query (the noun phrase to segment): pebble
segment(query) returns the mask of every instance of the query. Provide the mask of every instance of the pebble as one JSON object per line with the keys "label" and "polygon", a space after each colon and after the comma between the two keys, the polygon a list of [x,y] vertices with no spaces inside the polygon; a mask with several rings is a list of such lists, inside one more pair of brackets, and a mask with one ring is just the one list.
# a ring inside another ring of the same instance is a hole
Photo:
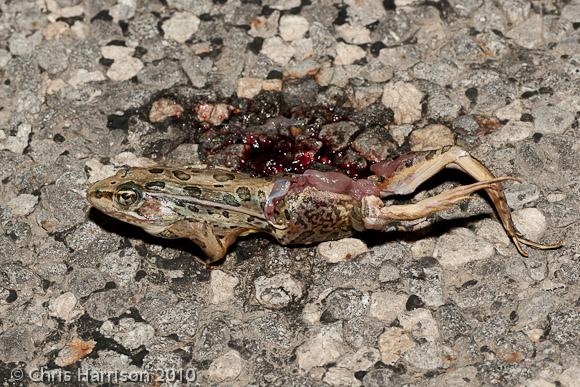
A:
{"label": "pebble", "polygon": [[415,122],[421,118],[421,101],[424,95],[424,94],[413,85],[409,83],[400,82],[386,84],[383,92],[382,103],[387,107],[393,110],[394,114],[394,120],[396,124],[407,124]]}
{"label": "pebble", "polygon": [[224,121],[229,118],[230,112],[230,106],[226,104],[220,103],[213,104],[209,103],[203,103],[205,104],[200,104],[195,107],[196,117],[201,122],[207,122],[213,125],[219,125]]}
{"label": "pebble", "polygon": [[384,283],[385,282],[390,282],[398,280],[400,278],[400,274],[399,269],[395,266],[389,263],[383,263],[381,266],[379,273],[379,281]]}
{"label": "pebble", "polygon": [[342,121],[324,125],[323,125],[318,135],[319,139],[327,142],[332,147],[333,151],[337,151],[342,150],[349,146],[352,138],[360,129],[356,124],[350,121]]}
{"label": "pebble", "polygon": [[544,43],[543,33],[544,31],[544,23],[543,16],[539,14],[534,14],[524,22],[507,32],[506,36],[511,39],[513,39],[516,44],[528,49],[532,49]]}
{"label": "pebble", "polygon": [[504,187],[505,196],[508,203],[511,208],[515,210],[523,208],[527,204],[535,202],[539,199],[540,195],[540,191],[539,187],[533,184],[529,183],[523,183],[519,184],[508,185]]}
{"label": "pebble", "polygon": [[84,341],[78,338],[74,338],[68,342],[65,347],[60,350],[57,356],[54,360],[55,364],[60,367],[65,367],[75,363],[91,353],[92,353],[97,341],[91,340]]}
{"label": "pebble", "polygon": [[354,45],[347,44],[340,41],[335,47],[336,51],[336,56],[334,60],[334,65],[350,65],[366,56],[366,52],[361,47]]}
{"label": "pebble", "polygon": [[[310,58],[314,56],[315,53],[313,45],[313,42],[311,38],[302,38],[292,42],[291,46],[294,50],[294,57],[296,61],[303,61]],[[314,65],[318,68],[320,67],[320,63],[313,61],[309,61],[310,66]]]}
{"label": "pebble", "polygon": [[296,15],[285,15],[280,18],[279,23],[279,29],[280,35],[284,41],[294,41],[303,38],[309,29],[309,24],[306,18],[302,16]]}
{"label": "pebble", "polygon": [[274,62],[284,67],[290,60],[293,56],[295,51],[293,47],[284,42],[281,38],[275,36],[265,39],[262,46],[261,53],[269,58]]}
{"label": "pebble", "polygon": [[404,125],[390,126],[389,131],[394,140],[396,141],[399,146],[403,145],[407,139],[407,138],[414,128],[413,125],[408,124]]}
{"label": "pebble", "polygon": [[266,1],[262,1],[263,5],[267,6],[273,9],[280,10],[289,10],[293,8],[296,8],[300,6],[301,2],[300,0],[264,0]]}
{"label": "pebble", "polygon": [[7,65],[11,58],[11,55],[9,51],[5,49],[1,48],[0,49],[0,68],[3,68]]}
{"label": "pebble", "polygon": [[114,251],[107,254],[102,257],[100,263],[99,268],[102,273],[106,274],[118,284],[124,286],[128,286],[133,283],[136,274],[139,268],[141,260],[136,251],[131,250],[127,252],[121,251]]}
{"label": "pebble", "polygon": [[137,0],[118,0],[116,4],[109,9],[109,14],[115,21],[126,20],[130,19],[135,16],[135,13],[137,5]]}
{"label": "pebble", "polygon": [[132,56],[134,52],[134,48],[130,47],[115,45],[109,45],[101,47],[101,54],[103,58],[117,60],[123,60],[128,57]]}
{"label": "pebble", "polygon": [[303,284],[288,274],[278,274],[271,277],[262,276],[256,279],[254,283],[255,289],[255,295],[258,302],[267,308],[274,309],[280,309],[286,307],[292,302],[301,298],[303,294]]}
{"label": "pebble", "polygon": [[408,350],[403,356],[405,361],[407,362],[415,368],[426,371],[433,371],[443,366],[443,353],[439,344],[434,342],[425,342],[427,343],[422,343]]}
{"label": "pebble", "polygon": [[522,102],[518,99],[507,105],[499,109],[495,112],[495,116],[500,120],[517,121],[521,118],[521,116],[524,111]]}
{"label": "pebble", "polygon": [[343,40],[348,43],[357,45],[371,43],[370,30],[365,27],[361,25],[353,25],[346,23],[341,25],[335,26],[335,29]]}
{"label": "pebble", "polygon": [[442,266],[447,267],[453,267],[460,266],[469,262],[488,259],[492,257],[495,253],[495,247],[489,242],[480,238],[473,232],[466,228],[457,228],[440,237],[437,243],[434,255],[439,261]]}
{"label": "pebble", "polygon": [[575,117],[573,113],[555,106],[544,106],[531,111],[534,118],[534,127],[537,133],[552,134],[561,134],[571,127],[575,120]]}
{"label": "pebble", "polygon": [[275,35],[278,29],[278,25],[280,16],[280,11],[273,11],[268,17],[262,16],[255,17],[250,24],[250,29],[248,32],[249,35],[255,37],[269,38]]}
{"label": "pebble", "polygon": [[0,150],[5,149],[18,154],[22,154],[28,145],[29,141],[29,137],[32,131],[31,124],[23,123],[18,126],[16,134],[12,136],[6,136],[3,130],[0,130]]}
{"label": "pebble", "polygon": [[244,98],[251,99],[257,95],[258,95],[262,88],[263,83],[262,79],[245,77],[238,79],[236,93],[240,98]]}
{"label": "pebble", "polygon": [[166,37],[174,40],[180,43],[184,43],[194,34],[198,31],[200,24],[200,20],[197,16],[187,12],[177,12],[169,19],[163,23],[162,28]]}
{"label": "pebble", "polygon": [[122,318],[116,324],[109,320],[105,321],[101,326],[99,330],[104,336],[112,338],[124,347],[131,350],[150,344],[154,337],[155,333],[155,329],[150,325],[142,322],[138,322],[131,318]]}
{"label": "pebble", "polygon": [[13,215],[22,217],[31,214],[39,200],[37,196],[30,194],[22,194],[10,200],[7,205],[11,210]]}
{"label": "pebble", "polygon": [[342,335],[342,328],[341,323],[336,323],[331,325],[323,326],[320,332],[313,337],[309,338],[306,342],[297,348],[296,353],[296,359],[300,368],[307,372],[315,367],[322,367],[339,359],[344,351],[344,347]]}
{"label": "pebble", "polygon": [[239,279],[220,270],[213,270],[210,275],[211,303],[216,304],[224,303],[229,301],[233,299],[234,295],[235,288],[239,283]]}
{"label": "pebble", "polygon": [[72,292],[66,292],[53,299],[49,303],[48,308],[50,315],[58,318],[68,322],[73,320],[82,314],[82,310],[76,308],[77,304],[77,299]]}
{"label": "pebble", "polygon": [[396,363],[404,353],[415,347],[415,343],[411,337],[401,328],[395,327],[389,327],[379,336],[378,343],[382,362],[388,365]]}
{"label": "pebble", "polygon": [[106,80],[106,78],[104,74],[97,70],[88,72],[86,69],[79,69],[72,72],[70,77],[67,83],[75,88],[91,82],[98,82]]}
{"label": "pebble", "polygon": [[354,371],[365,371],[373,367],[375,363],[381,359],[380,353],[377,348],[369,347],[363,347],[358,349],[356,353],[343,356],[337,363],[337,367],[345,368]]}
{"label": "pebble", "polygon": [[317,247],[317,252],[320,257],[330,263],[336,263],[350,260],[355,257],[368,251],[368,248],[364,242],[359,239],[353,238],[345,238],[337,241],[331,241],[320,243]]}
{"label": "pebble", "polygon": [[21,56],[26,56],[32,54],[41,42],[43,37],[42,32],[38,31],[27,37],[24,33],[17,32],[12,34],[8,41],[8,47],[12,55]]}
{"label": "pebble", "polygon": [[513,213],[513,219],[516,226],[524,235],[528,239],[535,241],[539,241],[543,236],[547,228],[547,221],[542,212],[535,208],[524,208]]}
{"label": "pebble", "polygon": [[195,55],[187,56],[182,63],[182,67],[193,87],[200,88],[204,87],[207,82],[208,74],[211,70],[213,66],[213,61],[209,58],[201,58]]}
{"label": "pebble", "polygon": [[352,371],[348,369],[340,367],[332,367],[327,370],[322,381],[328,384],[334,386],[360,386],[361,382],[357,379]]}
{"label": "pebble", "polygon": [[157,123],[162,121],[169,117],[180,117],[184,110],[182,106],[174,101],[170,99],[166,98],[162,98],[153,102],[149,114],[149,120],[154,123]]}
{"label": "pebble", "polygon": [[231,350],[212,361],[207,372],[208,372],[208,378],[215,382],[219,382],[232,381],[238,378],[241,373],[243,368],[242,359],[238,351]]}
{"label": "pebble", "polygon": [[440,336],[438,326],[436,320],[434,319],[430,310],[420,308],[422,309],[415,309],[399,316],[399,321],[401,326],[405,331],[410,332],[415,339],[419,340],[423,339],[432,342],[436,341]]}
{"label": "pebble", "polygon": [[487,136],[488,143],[498,146],[503,146],[507,143],[512,143],[516,142],[521,141],[532,136],[535,131],[534,125],[530,122],[510,121],[500,129]]}
{"label": "pebble", "polygon": [[107,76],[114,81],[123,81],[128,80],[132,78],[138,74],[144,66],[142,62],[138,59],[133,57],[128,57],[124,59],[119,61],[114,61],[107,72]]}
{"label": "pebble", "polygon": [[423,128],[417,129],[411,132],[410,136],[411,150],[417,152],[421,151],[436,150],[454,144],[454,137],[452,131],[446,126],[437,124],[433,124]]}
{"label": "pebble", "polygon": [[406,304],[408,297],[408,295],[398,293],[390,291],[385,291],[381,292],[376,292],[372,294],[370,303],[369,316],[382,321],[389,323],[396,319],[406,311]]}

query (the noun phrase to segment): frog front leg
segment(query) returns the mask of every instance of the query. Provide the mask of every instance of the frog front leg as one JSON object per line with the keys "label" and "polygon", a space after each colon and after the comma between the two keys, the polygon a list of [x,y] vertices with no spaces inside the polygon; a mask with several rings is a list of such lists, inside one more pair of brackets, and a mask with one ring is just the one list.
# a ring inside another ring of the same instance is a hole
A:
{"label": "frog front leg", "polygon": [[413,204],[405,205],[397,205],[385,207],[380,199],[370,196],[363,199],[363,215],[366,211],[368,217],[366,221],[370,228],[379,228],[379,224],[385,224],[390,221],[418,219],[446,208],[468,197],[473,193],[479,190],[485,190],[491,199],[501,222],[506,232],[522,256],[528,256],[523,249],[522,244],[541,249],[550,249],[560,247],[562,242],[551,244],[541,244],[525,239],[515,226],[500,182],[507,180],[518,180],[513,178],[495,178],[491,171],[466,151],[458,147],[450,147],[434,152],[404,156],[390,162],[380,163],[373,168],[373,172],[385,179],[377,185],[383,198],[392,195],[404,195],[412,193],[424,182],[445,168],[453,168],[461,170],[474,178],[478,183],[460,187]]}
{"label": "frog front leg", "polygon": [[226,254],[228,249],[237,239],[240,235],[248,232],[247,229],[241,228],[233,230],[221,237],[215,234],[210,224],[206,222],[195,222],[185,220],[174,223],[169,230],[175,237],[182,238],[188,238],[202,249],[209,259],[205,264],[209,265],[222,259]]}

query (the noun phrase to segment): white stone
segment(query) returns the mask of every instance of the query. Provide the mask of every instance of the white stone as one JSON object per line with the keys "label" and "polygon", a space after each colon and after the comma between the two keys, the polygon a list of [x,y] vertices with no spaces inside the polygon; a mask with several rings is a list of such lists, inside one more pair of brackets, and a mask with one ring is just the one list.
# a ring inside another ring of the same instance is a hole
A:
{"label": "white stone", "polygon": [[454,267],[462,265],[472,261],[490,259],[495,253],[495,247],[489,242],[476,236],[477,235],[467,228],[458,228],[440,237],[437,243],[434,255],[438,259],[442,266],[449,267]]}
{"label": "white stone", "polygon": [[336,52],[336,56],[334,60],[334,65],[349,65],[365,57],[367,52],[358,46],[354,45],[346,44],[340,41],[335,48]]}
{"label": "white stone", "polygon": [[256,279],[254,283],[255,287],[255,296],[259,303],[268,308],[273,309],[280,309],[285,307],[291,302],[297,300],[302,297],[303,291],[303,284],[295,279],[289,274],[278,274],[271,277],[262,276]]}
{"label": "white stone", "polygon": [[317,252],[320,257],[328,262],[333,263],[350,260],[355,257],[368,251],[368,248],[364,242],[359,239],[353,238],[346,238],[339,240],[320,243],[317,247]]}
{"label": "white stone", "polygon": [[369,369],[374,366],[377,361],[381,360],[380,352],[376,348],[368,347],[363,347],[358,349],[356,353],[347,355],[341,358],[337,363],[337,367],[345,368],[350,370],[354,372],[359,371],[365,371]]}
{"label": "white stone", "polygon": [[153,339],[155,335],[155,329],[150,325],[142,322],[138,322],[131,318],[123,318],[119,320],[118,324],[115,324],[109,320],[105,321],[99,329],[102,334],[112,338],[124,347],[132,350],[144,345],[148,345]]}
{"label": "white stone", "polygon": [[265,0],[264,2],[263,0],[263,5],[269,6],[270,8],[280,10],[288,10],[294,8],[296,8],[300,6],[301,2],[300,0]]}
{"label": "white stone", "polygon": [[82,314],[82,311],[76,309],[77,304],[77,300],[73,293],[69,292],[66,292],[51,300],[48,307],[50,315],[61,319],[65,321],[70,321]]}
{"label": "white stone", "polygon": [[66,82],[59,78],[55,78],[57,79],[47,79],[46,82],[46,94],[48,95],[52,95],[57,93],[61,90],[67,86]]}
{"label": "white stone", "polygon": [[345,368],[339,367],[332,367],[327,370],[322,381],[328,384],[334,386],[358,386],[362,385],[360,381],[354,377],[354,373],[350,370]]}
{"label": "white stone", "polygon": [[4,68],[7,65],[11,58],[11,56],[10,52],[2,48],[0,48],[0,68]]}
{"label": "white stone", "polygon": [[246,98],[250,99],[256,96],[262,89],[263,80],[256,78],[245,77],[238,79],[237,84],[237,90],[236,92],[239,98]]}
{"label": "white stone", "polygon": [[399,317],[399,321],[403,329],[411,333],[415,339],[424,339],[428,341],[435,341],[440,337],[438,327],[436,320],[434,319],[430,310],[420,308],[422,309],[416,309],[405,313]]}
{"label": "white stone", "polygon": [[342,39],[343,38],[347,43],[354,44],[364,44],[372,42],[370,35],[370,30],[365,27],[361,25],[353,25],[346,23],[335,27],[336,30]]}
{"label": "white stone", "polygon": [[394,113],[394,120],[396,124],[400,124],[413,123],[421,118],[421,101],[424,95],[424,94],[413,85],[409,83],[401,82],[397,82],[395,83],[390,83],[385,86],[382,98],[382,103],[387,107],[392,109]]}
{"label": "white stone", "polygon": [[511,143],[516,142],[523,140],[532,136],[535,131],[533,124],[529,122],[515,121],[509,121],[508,123],[498,130],[494,132],[487,137],[487,142],[493,145],[499,146],[503,146],[507,143]]}
{"label": "white stone", "polygon": [[533,110],[534,122],[535,130],[540,133],[549,134],[562,134],[574,123],[575,117],[573,113],[555,106],[543,106]]}
{"label": "white stone", "polygon": [[341,324],[334,324],[332,325],[323,327],[319,333],[313,337],[309,339],[296,350],[296,357],[299,367],[307,372],[314,367],[321,367],[332,362],[334,362],[340,358],[344,349]]}
{"label": "white stone", "polygon": [[265,39],[263,43],[261,53],[269,58],[276,63],[283,66],[287,64],[294,55],[294,48],[283,41],[281,38],[275,36]]}
{"label": "white stone", "polygon": [[277,32],[280,15],[280,11],[275,11],[267,17],[259,16],[253,19],[250,23],[250,29],[248,32],[249,36],[266,38],[274,36]]}
{"label": "white stone", "polygon": [[23,123],[18,126],[16,134],[13,136],[6,136],[5,134],[3,139],[0,139],[0,150],[8,150],[15,153],[22,154],[28,145],[30,135],[32,131],[31,124]]}
{"label": "white stone", "polygon": [[138,74],[140,70],[144,67],[143,63],[139,59],[132,57],[128,57],[119,61],[114,61],[107,72],[107,76],[114,81],[123,81],[128,80],[132,78]]}
{"label": "white stone", "polygon": [[171,18],[164,22],[162,28],[166,37],[174,40],[180,43],[184,43],[194,34],[198,31],[200,23],[200,19],[195,15],[188,12],[176,12]]}
{"label": "white stone", "polygon": [[68,81],[68,84],[76,88],[76,87],[92,82],[97,82],[107,80],[104,74],[97,70],[89,72],[85,69],[79,69],[71,73],[71,76]]}
{"label": "white stone", "polygon": [[390,291],[385,291],[383,292],[376,292],[372,294],[370,303],[369,316],[388,323],[396,319],[406,311],[406,303],[409,296]]}
{"label": "white stone", "polygon": [[38,197],[34,195],[28,194],[21,194],[14,198],[9,201],[6,205],[11,209],[13,216],[25,216],[31,213],[38,202]]}
{"label": "white stone", "polygon": [[387,15],[382,0],[344,0],[344,4],[348,5],[348,16],[351,21],[357,24],[364,25],[368,25],[378,20],[384,19]]}
{"label": "white stone", "polygon": [[544,24],[542,15],[538,14],[534,14],[525,21],[506,33],[507,37],[513,39],[516,44],[528,49],[532,49],[544,43],[543,35],[544,29]]}
{"label": "white stone", "polygon": [[24,56],[32,54],[36,48],[41,42],[43,37],[41,31],[37,31],[33,34],[27,37],[25,33],[17,32],[12,34],[8,41],[8,47],[11,53],[18,56]]}
{"label": "white stone", "polygon": [[116,45],[110,45],[101,47],[101,54],[104,58],[116,60],[121,59],[121,60],[126,58],[132,56],[134,52],[134,48],[124,46]]}
{"label": "white stone", "polygon": [[211,303],[215,304],[223,303],[230,301],[234,296],[235,287],[240,283],[237,277],[228,274],[220,270],[212,270],[210,277]]}
{"label": "white stone", "polygon": [[388,327],[379,337],[379,348],[383,363],[388,364],[395,364],[403,354],[414,347],[415,344],[411,337],[400,328],[396,327]]}
{"label": "white stone", "polygon": [[454,137],[452,131],[444,125],[434,124],[426,127],[414,130],[410,135],[411,151],[421,151],[436,150],[454,144]]}
{"label": "white stone", "polygon": [[115,172],[115,167],[112,165],[104,165],[99,161],[95,159],[90,159],[85,163],[85,167],[88,167],[88,172],[89,176],[87,182],[90,184],[95,183],[95,182],[106,178],[113,175]]}
{"label": "white stone", "polygon": [[122,20],[126,20],[132,18],[135,14],[137,4],[137,0],[118,0],[116,4],[109,9],[109,13],[112,18],[116,21]]}
{"label": "white stone", "polygon": [[523,233],[526,238],[535,241],[541,240],[547,228],[547,221],[542,212],[535,208],[524,208],[513,213],[513,219],[517,229]]}
{"label": "white stone", "polygon": [[112,163],[116,166],[122,166],[126,165],[132,167],[143,167],[152,166],[156,164],[153,160],[144,157],[136,156],[134,153],[126,151],[127,152],[122,152],[118,154],[111,159]]}
{"label": "white stone", "polygon": [[302,318],[304,322],[310,325],[313,325],[319,322],[322,314],[322,312],[316,304],[310,303],[304,306],[302,314]]}
{"label": "white stone", "polygon": [[239,353],[234,350],[230,350],[213,361],[210,365],[208,371],[208,377],[213,381],[218,382],[233,381],[241,374],[243,365],[242,364],[242,360]]}
{"label": "white stone", "polygon": [[[294,50],[294,57],[296,61],[303,61],[314,56],[315,52],[314,51],[313,42],[311,38],[302,38],[291,42],[291,46]],[[321,64],[315,61],[310,61],[315,64],[318,69]]]}
{"label": "white stone", "polygon": [[523,105],[521,100],[517,99],[511,103],[499,109],[495,113],[495,115],[499,120],[517,121],[520,119],[523,112]]}
{"label": "white stone", "polygon": [[563,387],[577,387],[580,379],[580,366],[575,365],[563,371],[559,380],[559,381]]}
{"label": "white stone", "polygon": [[434,370],[443,366],[443,353],[439,344],[435,342],[424,342],[408,350],[403,356],[405,361],[411,364],[415,368],[428,371]]}
{"label": "white stone", "polygon": [[294,41],[303,38],[309,29],[309,24],[306,18],[302,16],[296,15],[285,15],[280,18],[279,24],[279,28],[280,36],[286,41]]}

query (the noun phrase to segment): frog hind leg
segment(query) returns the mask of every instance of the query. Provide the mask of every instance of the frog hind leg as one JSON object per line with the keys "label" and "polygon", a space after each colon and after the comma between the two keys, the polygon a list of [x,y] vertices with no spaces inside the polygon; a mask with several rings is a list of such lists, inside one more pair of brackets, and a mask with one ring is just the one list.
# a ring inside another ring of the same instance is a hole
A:
{"label": "frog hind leg", "polygon": [[208,258],[204,263],[209,267],[216,262],[224,258],[229,247],[237,240],[238,236],[247,232],[247,230],[242,228],[233,230],[221,237],[216,235],[210,224],[206,222],[202,222],[180,221],[171,226],[171,231],[175,236],[189,239],[202,249]]}
{"label": "frog hind leg", "polygon": [[[436,151],[417,155],[409,167],[403,162],[382,182],[378,186],[383,197],[394,195],[403,195],[412,193],[423,183],[445,168],[459,169],[474,178],[478,183],[457,188],[417,203],[406,206],[390,206],[389,215],[385,214],[383,216],[392,216],[397,212],[399,217],[408,214],[434,213],[466,198],[474,192],[480,190],[485,190],[493,204],[504,229],[522,256],[528,256],[522,246],[524,244],[539,249],[553,249],[561,246],[562,242],[551,244],[542,244],[528,240],[519,232],[515,226],[500,182],[507,180],[518,180],[514,178],[504,178],[496,179],[489,169],[463,149],[455,146]],[[367,205],[372,204],[367,199]]]}

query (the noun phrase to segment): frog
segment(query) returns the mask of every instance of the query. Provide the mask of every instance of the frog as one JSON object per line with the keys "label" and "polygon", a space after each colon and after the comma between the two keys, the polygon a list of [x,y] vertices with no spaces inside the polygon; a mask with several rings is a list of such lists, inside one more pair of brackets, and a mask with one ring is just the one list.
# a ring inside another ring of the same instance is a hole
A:
{"label": "frog", "polygon": [[[300,174],[285,174],[263,177],[217,168],[181,167],[157,165],[149,167],[128,167],[119,169],[115,175],[96,182],[87,191],[87,198],[91,205],[110,217],[134,225],[155,236],[163,238],[188,238],[205,253],[209,265],[222,260],[237,239],[255,233],[269,234],[282,245],[306,245],[345,238],[367,230],[416,232],[422,220],[472,198],[476,192],[483,191],[488,195],[503,228],[521,255],[527,257],[524,245],[537,249],[554,249],[562,246],[563,241],[544,244],[527,239],[515,226],[502,184],[509,181],[520,182],[517,178],[508,176],[496,177],[486,166],[465,150],[457,146],[448,146],[434,151],[408,153],[393,159],[379,162],[371,166],[372,175],[365,179],[354,179],[340,172],[307,170]],[[424,183],[446,168],[458,169],[476,181],[414,202],[400,204],[389,199],[412,194]]]}

